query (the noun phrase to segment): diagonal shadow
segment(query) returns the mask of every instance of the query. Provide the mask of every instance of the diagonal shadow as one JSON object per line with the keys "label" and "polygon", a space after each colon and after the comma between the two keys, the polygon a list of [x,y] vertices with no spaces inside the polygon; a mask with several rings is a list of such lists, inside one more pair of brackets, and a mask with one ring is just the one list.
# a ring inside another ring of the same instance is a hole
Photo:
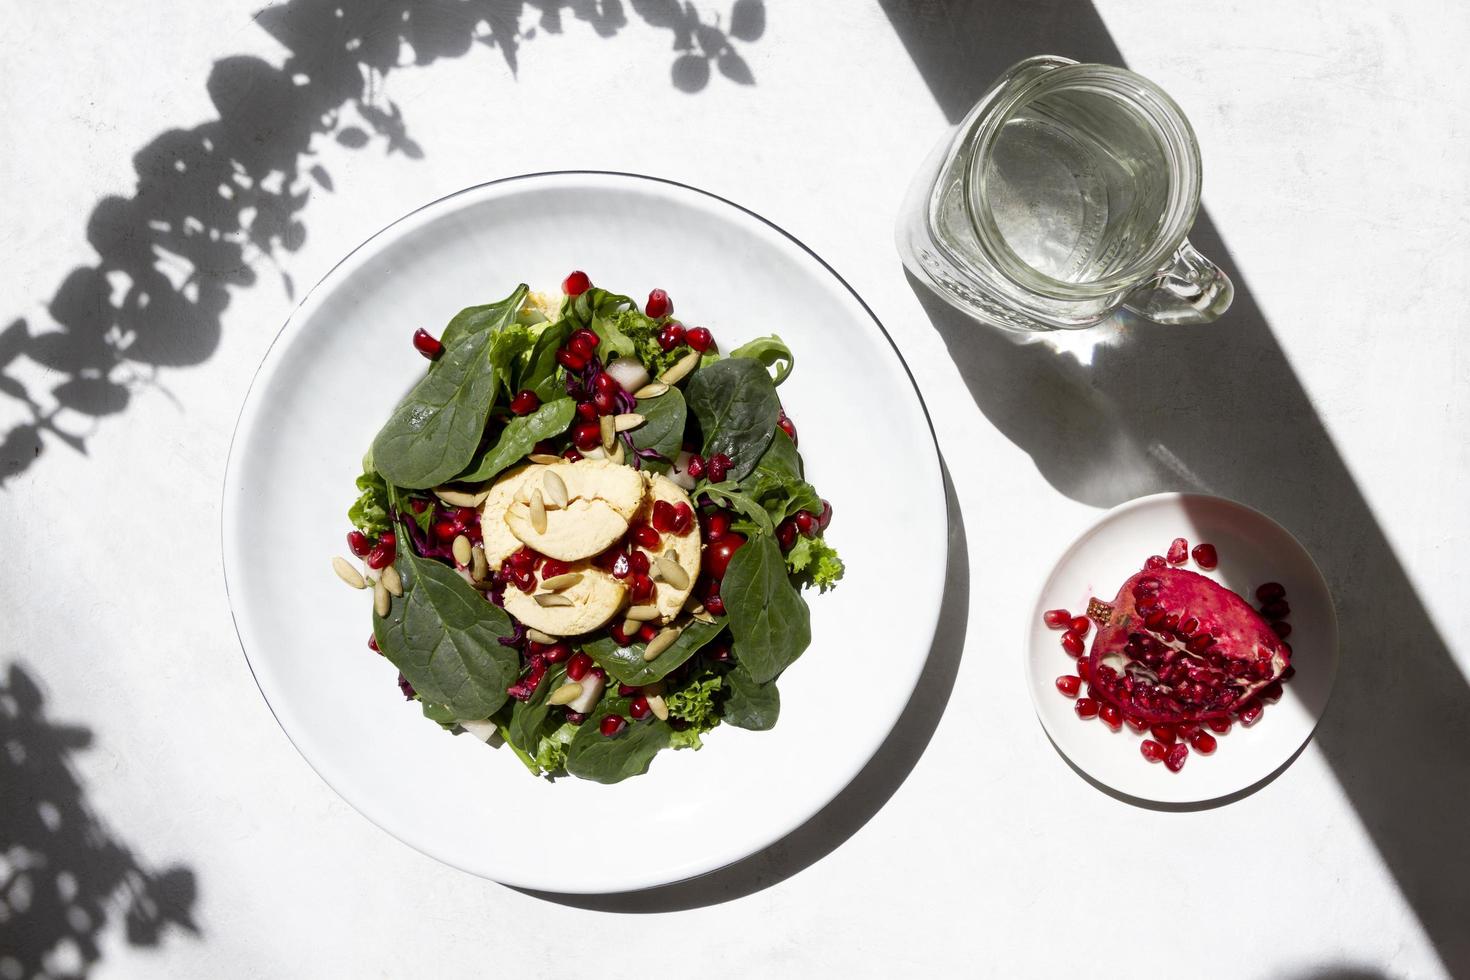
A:
{"label": "diagonal shadow", "polygon": [[932,739],[952,692],[965,642],[969,607],[969,565],[965,528],[947,467],[941,459],[949,525],[946,578],[938,625],[921,676],[894,729],[873,758],[842,792],[807,822],[774,844],[736,863],[694,879],[632,892],[601,894],[573,894],[517,889],[545,901],[591,910],[640,914],[679,911],[721,904],[773,886],[810,867],[847,841],[879,811],[902,785]]}
{"label": "diagonal shadow", "polygon": [[[188,130],[167,130],[133,156],[138,186],[132,197],[109,197],[97,204],[84,231],[96,257],[72,270],[45,304],[45,316],[13,319],[0,333],[0,398],[17,403],[25,420],[0,436],[0,486],[32,466],[52,442],[85,453],[87,438],[100,419],[125,412],[136,388],[149,384],[160,368],[199,365],[215,354],[232,292],[254,286],[263,271],[276,271],[291,297],[296,288],[282,264],[306,240],[306,209],[312,195],[335,190],[319,151],[328,138],[343,147],[422,157],[400,107],[386,95],[385,81],[394,70],[464,56],[480,44],[496,48],[514,72],[520,47],[542,33],[561,34],[568,18],[586,22],[599,37],[612,38],[629,23],[621,0],[293,0],[263,9],[254,19],[289,52],[279,68],[257,57],[231,56],[214,63],[205,87],[219,117]],[[736,44],[757,40],[765,30],[764,0],[734,0],[727,18],[704,14],[689,0],[629,0],[635,17],[672,35],[671,85],[695,93],[717,72],[737,85],[755,81]],[[521,28],[529,15],[537,15],[536,26]]]}
{"label": "diagonal shadow", "polygon": [[[1470,935],[1462,917],[1470,902],[1470,835],[1470,690],[1246,285],[1237,275],[1235,304],[1219,325],[1197,329],[1163,327],[1128,319],[1093,329],[1105,336],[1089,366],[1043,342],[1021,342],[969,320],[915,282],[916,291],[963,375],[978,406],[998,429],[1029,454],[1050,483],[1071,498],[1101,507],[1160,490],[1195,489],[1240,500],[1276,518],[1302,540],[1322,569],[1337,600],[1342,639],[1341,664],[1334,698],[1317,731],[1317,743],[1451,975],[1470,975]],[[957,122],[1001,71],[1024,57],[1041,52],[1118,65],[1125,62],[1089,0],[993,0],[982,5],[945,0],[880,0],[891,22],[951,122]],[[1190,239],[1234,274],[1228,251],[1203,211]]]}
{"label": "diagonal shadow", "polygon": [[198,935],[191,913],[197,890],[193,871],[180,865],[156,873],[140,863],[129,847],[116,838],[92,810],[69,760],[92,743],[89,729],[58,723],[46,717],[43,693],[26,671],[12,663],[0,690],[0,879],[0,977],[83,978],[99,960],[110,909],[121,907],[129,945],[157,946],[170,926]]}

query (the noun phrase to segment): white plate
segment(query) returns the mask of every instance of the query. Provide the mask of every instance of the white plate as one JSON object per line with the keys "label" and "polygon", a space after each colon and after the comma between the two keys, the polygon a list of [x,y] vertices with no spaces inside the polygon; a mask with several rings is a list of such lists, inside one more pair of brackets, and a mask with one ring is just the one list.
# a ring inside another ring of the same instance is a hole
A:
{"label": "white plate", "polygon": [[[1194,803],[1218,799],[1248,789],[1283,768],[1310,737],[1326,705],[1337,667],[1337,624],[1329,590],[1311,557],[1289,532],[1260,513],[1230,500],[1198,494],[1165,493],[1130,501],[1104,514],[1063,553],[1038,597],[1027,627],[1027,682],[1041,722],[1053,742],[1081,771],[1122,794],[1160,803]],[[1251,729],[1235,724],[1210,756],[1192,754],[1179,774],[1145,760],[1138,749],[1143,737],[1126,725],[1116,733],[1095,719],[1083,721],[1076,716],[1073,702],[1054,687],[1057,676],[1076,673],[1074,660],[1060,648],[1061,632],[1045,627],[1041,614],[1051,608],[1065,608],[1081,616],[1091,596],[1111,601],[1122,583],[1141,568],[1149,555],[1162,555],[1174,538],[1183,536],[1191,543],[1212,542],[1219,552],[1219,567],[1209,572],[1190,560],[1182,567],[1210,576],[1253,602],[1256,586],[1274,580],[1285,585],[1290,608],[1292,663],[1298,669],[1278,703],[1265,706],[1264,714]]]}
{"label": "white plate", "polygon": [[[817,257],[771,223],[718,197],[670,182],[621,174],[580,172],[517,177],[467,189],[400,219],[353,252],[310,293],[271,347],[246,399],[231,449],[223,501],[223,562],[237,629],[260,688],[287,734],[311,765],[352,805],[393,835],[448,864],[516,886],[565,892],[607,892],[655,886],[708,872],[756,852],[801,825],[841,791],[881,746],[913,691],[936,629],[946,564],[946,511],[936,447],[922,404],[895,348],[857,295]],[[708,326],[725,350],[774,330],[794,351],[797,369],[779,391],[798,429],[808,476],[835,505],[830,537],[849,569],[839,589],[810,599],[813,643],[782,679],[780,723],[768,734],[722,727],[709,735],[702,751],[661,752],[646,775],[615,785],[534,779],[510,752],[442,732],[399,695],[390,663],[368,651],[369,601],[336,580],[328,559],[345,551],[346,514],[362,454],[396,402],[424,370],[409,338],[420,325],[436,332],[463,306],[499,300],[521,282],[553,291],[572,268],[585,269],[596,282],[640,298],[655,286],[668,289],[684,322]],[[907,555],[905,629],[875,642],[871,614],[886,603],[893,550],[901,543]]]}

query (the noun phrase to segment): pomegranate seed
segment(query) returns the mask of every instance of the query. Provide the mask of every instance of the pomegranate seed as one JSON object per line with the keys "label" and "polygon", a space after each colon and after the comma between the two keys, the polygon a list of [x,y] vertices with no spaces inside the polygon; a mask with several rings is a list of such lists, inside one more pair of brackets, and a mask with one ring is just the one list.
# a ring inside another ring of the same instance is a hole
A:
{"label": "pomegranate seed", "polygon": [[630,646],[633,641],[634,636],[626,632],[622,629],[622,625],[620,623],[609,626],[609,634],[619,646],[624,647]]}
{"label": "pomegranate seed", "polygon": [[549,649],[551,645],[532,640],[528,640],[526,644],[526,651],[533,656],[544,656],[545,652]]}
{"label": "pomegranate seed", "polygon": [[1215,643],[1214,637],[1207,632],[1198,634],[1187,641],[1186,648],[1189,652],[1198,655],[1204,654],[1207,649]]}
{"label": "pomegranate seed", "polygon": [[818,530],[818,524],[817,517],[807,510],[799,510],[792,518],[799,532],[805,537],[814,538]]}
{"label": "pomegranate seed", "polygon": [[1152,569],[1158,569],[1166,567],[1167,563],[1162,556],[1154,555],[1145,560],[1145,568]]}
{"label": "pomegranate seed", "polygon": [[1062,635],[1061,641],[1061,645],[1067,654],[1073,657],[1080,657],[1084,648],[1082,637],[1070,629]]}
{"label": "pomegranate seed", "polygon": [[600,721],[599,730],[604,737],[614,737],[622,733],[627,727],[627,721],[622,715],[608,715]]}
{"label": "pomegranate seed", "polygon": [[1140,716],[1129,714],[1125,716],[1125,721],[1134,732],[1141,733],[1147,730],[1149,726],[1148,722]]}
{"label": "pomegranate seed", "polygon": [[1170,724],[1159,723],[1151,726],[1150,732],[1155,740],[1165,745],[1172,745],[1176,742],[1177,736],[1175,727]]}
{"label": "pomegranate seed", "polygon": [[1091,626],[1091,621],[1085,616],[1079,616],[1072,618],[1069,622],[1069,632],[1077,633],[1079,636],[1084,637],[1088,634]]}
{"label": "pomegranate seed", "polygon": [[689,504],[681,501],[674,506],[673,526],[673,533],[677,536],[684,536],[693,528],[695,521],[693,509]]}
{"label": "pomegranate seed", "polygon": [[722,598],[715,596],[708,597],[703,601],[707,611],[716,616],[722,616],[725,612],[725,607]]}
{"label": "pomegranate seed", "polygon": [[712,333],[704,327],[696,327],[688,330],[685,339],[687,344],[696,351],[703,353],[707,351],[713,343]]}
{"label": "pomegranate seed", "polygon": [[1096,716],[1099,711],[1099,705],[1096,700],[1084,697],[1078,699],[1075,703],[1074,708],[1079,718],[1088,719]]}
{"label": "pomegranate seed", "polygon": [[392,563],[395,553],[392,542],[386,542],[381,541],[371,549],[366,559],[368,567],[375,570],[381,569]]}
{"label": "pomegranate seed", "polygon": [[1285,587],[1276,581],[1265,583],[1258,587],[1255,594],[1257,599],[1263,603],[1268,603],[1285,597],[1286,593]]}
{"label": "pomegranate seed", "polygon": [[1210,543],[1201,543],[1193,548],[1191,553],[1196,563],[1202,568],[1207,570],[1216,568],[1218,562],[1218,556],[1216,548]]}
{"label": "pomegranate seed", "polygon": [[651,642],[658,634],[658,629],[650,623],[645,623],[638,631],[638,638],[645,643]]}
{"label": "pomegranate seed", "polygon": [[555,355],[557,361],[568,370],[575,373],[583,371],[587,364],[586,358],[567,348],[560,348]]}
{"label": "pomegranate seed", "polygon": [[514,577],[514,583],[518,589],[527,594],[534,592],[536,585],[536,580],[534,575],[528,571],[523,573],[516,573]]}
{"label": "pomegranate seed", "polygon": [[634,698],[629,707],[629,711],[633,719],[641,719],[647,716],[651,710],[649,703],[646,697],[641,695]]}
{"label": "pomegranate seed", "polygon": [[704,522],[704,536],[706,541],[713,542],[720,540],[729,529],[730,523],[730,518],[728,514],[722,511],[718,511],[707,516]]}
{"label": "pomegranate seed", "polygon": [[428,500],[418,497],[414,497],[410,499],[410,506],[414,513],[419,514],[424,512],[428,506]]}
{"label": "pomegranate seed", "polygon": [[1264,703],[1275,703],[1280,700],[1283,695],[1283,687],[1279,680],[1270,683],[1259,692],[1259,696]]}
{"label": "pomegranate seed", "polygon": [[727,533],[717,542],[712,543],[705,548],[704,560],[709,573],[716,579],[722,579],[727,569],[730,559],[737,550],[747,542],[744,535],[732,531]]}
{"label": "pomegranate seed", "polygon": [[705,656],[710,660],[714,662],[729,662],[732,658],[729,644],[722,642],[715,642],[705,649]]}
{"label": "pomegranate seed", "polygon": [[548,558],[542,562],[540,570],[542,579],[552,578],[569,572],[571,568],[570,563],[554,559]]}
{"label": "pomegranate seed", "polygon": [[570,273],[564,280],[562,284],[562,292],[568,296],[575,297],[590,289],[592,282],[585,272],[577,270]]}
{"label": "pomegranate seed", "polygon": [[631,574],[629,578],[629,595],[633,602],[641,603],[653,595],[654,584],[651,578],[645,574]]}
{"label": "pomegranate seed", "polygon": [[776,527],[776,535],[780,549],[784,552],[790,551],[795,544],[799,532],[794,522],[788,519]]}
{"label": "pomegranate seed", "polygon": [[546,647],[541,655],[547,663],[555,664],[568,660],[573,654],[570,645],[565,643],[557,643]]}
{"label": "pomegranate seed", "polygon": [[[1296,668],[1292,665],[1288,665],[1281,675],[1280,680],[1284,683],[1289,681],[1296,675]],[[1286,648],[1289,655],[1292,651],[1289,643],[1283,643]]]}
{"label": "pomegranate seed", "polygon": [[1232,721],[1228,718],[1211,718],[1206,720],[1205,724],[1214,732],[1218,734],[1223,734],[1228,732],[1232,726]]}
{"label": "pomegranate seed", "polygon": [[831,522],[833,514],[833,509],[831,503],[823,498],[821,512],[819,516],[819,528],[824,531],[827,529]]}
{"label": "pomegranate seed", "polygon": [[727,454],[720,453],[712,456],[707,460],[707,474],[710,482],[719,483],[724,481],[732,464],[731,458]]}
{"label": "pomegranate seed", "polygon": [[1044,612],[1043,619],[1046,626],[1053,629],[1064,629],[1068,628],[1073,618],[1070,612],[1065,609],[1055,609]]}
{"label": "pomegranate seed", "polygon": [[1055,684],[1058,690],[1066,696],[1074,698],[1080,693],[1081,678],[1074,675],[1063,675],[1056,678]]}
{"label": "pomegranate seed", "polygon": [[1260,718],[1263,712],[1263,705],[1258,700],[1252,700],[1246,705],[1238,710],[1237,714],[1240,722],[1244,727],[1249,727],[1255,724]]}
{"label": "pomegranate seed", "polygon": [[662,289],[656,288],[651,291],[645,304],[645,314],[652,319],[660,319],[671,314],[673,309],[673,304],[667,292]]}
{"label": "pomegranate seed", "polygon": [[586,676],[593,666],[593,659],[584,652],[578,652],[567,661],[566,675],[569,681],[579,682]]}
{"label": "pomegranate seed", "polygon": [[1194,750],[1200,754],[1207,755],[1212,753],[1216,750],[1217,743],[1216,739],[1210,734],[1204,731],[1198,731],[1190,737],[1190,744]]}
{"label": "pomegranate seed", "polygon": [[1166,610],[1158,609],[1146,615],[1144,622],[1144,626],[1148,629],[1158,631],[1166,622],[1170,614]]}
{"label": "pomegranate seed", "polygon": [[[595,355],[595,344],[588,341],[586,333],[582,331],[578,331],[569,338],[566,350],[585,361],[590,361]],[[597,339],[593,334],[593,340]]]}
{"label": "pomegranate seed", "polygon": [[598,392],[594,395],[592,403],[598,415],[612,415],[617,413],[617,399],[615,395],[603,392]]}
{"label": "pomegranate seed", "polygon": [[413,333],[412,342],[416,350],[427,359],[433,360],[440,356],[443,350],[443,343],[420,327]]}
{"label": "pomegranate seed", "polygon": [[1115,706],[1111,704],[1102,704],[1099,710],[1099,717],[1101,721],[1114,731],[1120,730],[1122,725],[1122,715],[1120,710]]}
{"label": "pomegranate seed", "polygon": [[792,441],[794,446],[798,444],[797,430],[793,422],[783,415],[778,421],[777,425]]}
{"label": "pomegranate seed", "polygon": [[1140,750],[1143,757],[1151,763],[1155,763],[1163,761],[1167,753],[1167,751],[1163,745],[1151,739],[1144,739],[1140,745]]}
{"label": "pomegranate seed", "polygon": [[1166,767],[1172,772],[1178,772],[1183,768],[1189,753],[1189,746],[1181,742],[1174,745],[1169,749],[1164,761]]}
{"label": "pomegranate seed", "polygon": [[528,548],[522,547],[510,555],[507,561],[517,571],[529,571],[535,567],[535,553]]}
{"label": "pomegranate seed", "polygon": [[350,551],[358,558],[364,557],[370,552],[372,545],[367,536],[362,531],[354,530],[347,533],[347,541]]}
{"label": "pomegranate seed", "polygon": [[673,531],[675,517],[674,506],[666,500],[659,500],[654,503],[651,516],[651,523],[656,530],[662,533],[668,533]]}
{"label": "pomegranate seed", "polygon": [[1279,638],[1286,639],[1291,633],[1293,628],[1291,624],[1284,620],[1270,621],[1269,625]]}
{"label": "pomegranate seed", "polygon": [[1086,658],[1082,658],[1078,660],[1075,668],[1082,680],[1087,681],[1090,677],[1090,661]]}
{"label": "pomegranate seed", "polygon": [[628,566],[630,571],[635,574],[647,574],[650,570],[650,560],[647,554],[641,551],[633,551],[628,556]]}
{"label": "pomegranate seed", "polygon": [[522,390],[516,394],[510,403],[510,411],[517,416],[526,416],[537,410],[540,406],[540,398],[531,390]]}
{"label": "pomegranate seed", "polygon": [[1266,604],[1261,611],[1262,615],[1269,620],[1273,619],[1276,620],[1284,619],[1290,615],[1290,607],[1288,602],[1284,599],[1279,599]]}
{"label": "pomegranate seed", "polygon": [[1188,541],[1181,537],[1174,539],[1166,553],[1166,560],[1169,564],[1176,565],[1182,564],[1187,559],[1189,551]]}
{"label": "pomegranate seed", "polygon": [[706,468],[706,463],[702,456],[696,455],[691,455],[685,463],[685,471],[689,477],[697,480],[705,474]]}
{"label": "pomegranate seed", "polygon": [[[590,351],[594,351],[600,344],[600,339],[594,331],[586,328],[579,328],[572,333],[569,338],[569,345],[574,342],[580,342],[579,351],[584,347]],[[590,353],[586,356],[591,357]]]}
{"label": "pomegranate seed", "polygon": [[681,324],[670,322],[658,331],[656,338],[659,347],[666,352],[672,350],[685,342],[685,331]]}
{"label": "pomegranate seed", "polygon": [[370,634],[368,642],[368,647],[375,652],[382,653],[376,639],[375,635]]}
{"label": "pomegranate seed", "polygon": [[569,462],[575,462],[585,458],[575,448],[569,447],[560,455]]}
{"label": "pomegranate seed", "polygon": [[584,421],[595,422],[598,420],[598,411],[594,402],[581,402],[576,405],[575,409],[577,417]]}
{"label": "pomegranate seed", "polygon": [[635,686],[620,682],[618,686],[618,692],[619,696],[628,697],[636,694],[641,689]]}
{"label": "pomegranate seed", "polygon": [[599,424],[595,422],[582,422],[572,427],[571,432],[573,443],[578,449],[587,451],[592,449],[601,444],[601,430]]}
{"label": "pomegranate seed", "polygon": [[565,712],[565,720],[575,725],[579,725],[586,721],[587,717],[586,713],[572,711],[568,709]]}
{"label": "pomegranate seed", "polygon": [[645,524],[639,524],[631,533],[632,540],[639,546],[651,550],[658,548],[661,539],[658,531]]}

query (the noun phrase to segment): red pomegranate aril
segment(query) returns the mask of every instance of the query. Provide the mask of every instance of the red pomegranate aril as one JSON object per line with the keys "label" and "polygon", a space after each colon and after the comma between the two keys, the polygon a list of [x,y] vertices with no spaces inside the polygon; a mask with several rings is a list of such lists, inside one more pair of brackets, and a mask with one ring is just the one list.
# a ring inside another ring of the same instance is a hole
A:
{"label": "red pomegranate aril", "polygon": [[648,700],[645,696],[639,695],[633,699],[629,706],[629,712],[633,719],[640,720],[647,716],[651,710]]}
{"label": "red pomegranate aril", "polygon": [[1288,602],[1284,599],[1278,599],[1266,604],[1261,610],[1262,616],[1269,620],[1277,620],[1284,619],[1289,616],[1291,610]]}
{"label": "red pomegranate aril", "polygon": [[381,541],[368,552],[366,563],[370,569],[378,570],[387,566],[393,562],[395,552],[392,544]]}
{"label": "red pomegranate aril", "polygon": [[382,532],[378,539],[378,544],[387,549],[392,550],[396,548],[396,536],[394,532],[390,530]]}
{"label": "red pomegranate aril", "polygon": [[720,616],[725,614],[725,607],[722,599],[718,596],[713,596],[705,599],[704,604],[707,611],[716,616]]}
{"label": "red pomegranate aril", "polygon": [[1125,714],[1124,719],[1130,728],[1137,733],[1141,733],[1147,730],[1149,726],[1147,721],[1139,716],[1131,714]]}
{"label": "red pomegranate aril", "polygon": [[417,514],[422,513],[428,508],[429,503],[426,499],[419,497],[414,497],[410,499],[410,506],[413,512]]}
{"label": "red pomegranate aril", "polygon": [[1084,649],[1084,645],[1082,637],[1070,629],[1061,636],[1061,646],[1067,654],[1073,657],[1080,657]]}
{"label": "red pomegranate aril", "polygon": [[638,638],[645,643],[651,642],[658,634],[659,629],[650,623],[645,623],[638,631]]}
{"label": "red pomegranate aril", "polygon": [[1284,694],[1282,683],[1278,680],[1269,684],[1259,692],[1259,696],[1262,701],[1269,704],[1278,702]]}
{"label": "red pomegranate aril", "polygon": [[1096,700],[1089,698],[1083,697],[1076,700],[1074,708],[1079,718],[1088,719],[1095,717],[1098,714],[1100,706]]}
{"label": "red pomegranate aril", "polygon": [[689,533],[695,523],[695,517],[692,507],[687,503],[680,501],[674,509],[673,533],[678,536],[683,536]]}
{"label": "red pomegranate aril", "polygon": [[651,550],[656,549],[662,540],[658,531],[646,524],[640,524],[630,532],[630,538],[639,546]]}
{"label": "red pomegranate aril", "polygon": [[537,585],[535,576],[530,572],[525,572],[521,573],[516,573],[514,577],[514,583],[518,589],[527,594],[533,593]]}
{"label": "red pomegranate aril", "polygon": [[[818,522],[816,516],[806,510],[800,510],[791,517],[799,532],[804,536],[810,538],[815,537],[818,530]],[[1085,629],[1081,632],[1085,634]]]}
{"label": "red pomegranate aril", "polygon": [[347,541],[349,549],[355,557],[363,558],[372,550],[372,543],[364,533],[356,529],[347,533]]}
{"label": "red pomegranate aril", "polygon": [[604,392],[598,392],[594,394],[592,403],[599,416],[617,414],[617,399],[615,395]]}
{"label": "red pomegranate aril", "polygon": [[595,345],[589,342],[585,336],[574,334],[568,341],[567,348],[570,352],[585,361],[591,361],[595,356]]}
{"label": "red pomegranate aril", "polygon": [[650,570],[650,560],[647,554],[641,551],[636,551],[629,552],[628,559],[628,566],[631,572],[635,574],[648,574]]}
{"label": "red pomegranate aril", "polygon": [[1109,704],[1102,704],[1099,709],[1099,717],[1102,722],[1114,731],[1121,730],[1123,720],[1121,712],[1116,706]]}
{"label": "red pomegranate aril", "polygon": [[833,514],[833,508],[831,503],[823,498],[822,503],[822,509],[819,515],[819,527],[823,532],[827,529],[831,522]]}
{"label": "red pomegranate aril", "polygon": [[580,450],[588,451],[601,444],[601,430],[598,423],[589,421],[579,423],[573,426],[571,432],[573,444]]}
{"label": "red pomegranate aril", "polygon": [[659,500],[654,503],[651,516],[652,526],[661,533],[669,533],[673,531],[674,523],[674,506],[666,500]]}
{"label": "red pomegranate aril", "polygon": [[[1279,678],[1283,683],[1288,682],[1296,675],[1296,667],[1289,665]],[[1290,644],[1283,644],[1283,646],[1290,647]]]}
{"label": "red pomegranate aril", "polygon": [[1186,650],[1191,653],[1198,655],[1204,654],[1215,642],[1213,637],[1208,633],[1200,633],[1190,638],[1186,644]]}
{"label": "red pomegranate aril", "polygon": [[593,659],[584,652],[578,652],[567,661],[566,675],[569,681],[580,682],[593,667]]}
{"label": "red pomegranate aril", "polygon": [[1175,727],[1169,724],[1157,724],[1150,727],[1150,732],[1154,739],[1165,745],[1171,745],[1175,743],[1177,738],[1177,733]]}
{"label": "red pomegranate aril", "polygon": [[1167,749],[1159,743],[1150,739],[1144,739],[1140,745],[1140,751],[1144,758],[1151,763],[1155,763],[1163,761],[1167,754]]}
{"label": "red pomegranate aril", "polygon": [[620,734],[627,728],[628,722],[622,715],[608,715],[602,719],[599,725],[599,730],[604,737],[614,737]]}
{"label": "red pomegranate aril", "polygon": [[1218,734],[1223,734],[1228,732],[1231,728],[1233,723],[1230,718],[1211,718],[1205,720],[1205,724],[1212,731]]}
{"label": "red pomegranate aril", "polygon": [[673,304],[667,292],[660,288],[655,288],[650,293],[645,304],[645,314],[652,319],[659,319],[671,314],[673,310]]}
{"label": "red pomegranate aril", "polygon": [[1081,678],[1074,675],[1063,675],[1056,678],[1055,684],[1058,690],[1066,696],[1073,698],[1077,697],[1080,692]]}
{"label": "red pomegranate aril", "polygon": [[[586,328],[579,328],[570,335],[568,342],[569,346],[574,342],[580,342],[578,350],[585,348],[590,351],[594,351],[600,345],[600,339],[594,331]],[[591,357],[590,352],[587,356]]]}
{"label": "red pomegranate aril", "polygon": [[1241,708],[1237,713],[1238,718],[1243,727],[1252,727],[1260,718],[1263,712],[1263,706],[1260,701],[1253,700]]}
{"label": "red pomegranate aril", "polygon": [[730,517],[726,512],[718,511],[707,515],[704,519],[704,537],[707,542],[714,542],[719,540],[728,532],[730,525]]}
{"label": "red pomegranate aril", "polygon": [[654,589],[654,584],[651,578],[645,574],[631,574],[628,578],[630,599],[636,603],[641,603],[652,596]]}
{"label": "red pomegranate aril", "polygon": [[368,642],[368,647],[375,652],[382,653],[376,639],[375,635],[370,634]]}
{"label": "red pomegranate aril", "polygon": [[517,416],[526,416],[537,410],[540,406],[540,399],[535,392],[528,390],[522,390],[516,394],[510,403],[510,411]]}
{"label": "red pomegranate aril", "polygon": [[796,428],[794,424],[789,418],[785,417],[784,414],[778,419],[777,426],[782,431],[791,439],[794,446],[799,444],[799,441]]}
{"label": "red pomegranate aril", "polygon": [[586,721],[587,717],[586,713],[572,711],[568,709],[565,712],[565,720],[575,725],[579,725]]}
{"label": "red pomegranate aril", "polygon": [[1191,736],[1189,740],[1191,746],[1198,754],[1207,755],[1213,753],[1217,746],[1217,741],[1210,733],[1203,731],[1198,731]]}
{"label": "red pomegranate aril", "polygon": [[1275,620],[1268,623],[1271,629],[1283,640],[1289,637],[1293,629],[1292,624],[1284,620]]}
{"label": "red pomegranate aril", "polygon": [[618,686],[618,695],[625,697],[631,696],[637,694],[640,689],[639,687],[620,682]]}
{"label": "red pomegranate aril", "polygon": [[563,367],[572,372],[582,372],[588,364],[586,358],[567,348],[561,348],[556,353],[555,358]]}
{"label": "red pomegranate aril", "polygon": [[688,329],[686,335],[685,342],[696,351],[704,353],[713,345],[713,338],[711,332],[702,326]]}
{"label": "red pomegranate aril", "polygon": [[[575,411],[578,418],[588,422],[597,422],[599,416],[597,407],[592,401],[578,403],[575,407]],[[600,429],[599,431],[599,441],[600,439]]]}
{"label": "red pomegranate aril", "polygon": [[727,454],[717,453],[707,459],[707,477],[710,482],[717,483],[724,481],[732,464],[731,458]]}
{"label": "red pomegranate aril", "polygon": [[796,524],[788,518],[776,527],[776,535],[778,544],[782,552],[790,551],[795,544],[799,533]]}
{"label": "red pomegranate aril", "polygon": [[1180,772],[1188,758],[1189,746],[1181,742],[1174,745],[1169,749],[1164,761],[1166,767],[1172,772]]}
{"label": "red pomegranate aril", "polygon": [[412,342],[416,350],[427,359],[433,360],[440,356],[443,350],[443,343],[420,327],[413,333]]}
{"label": "red pomegranate aril", "polygon": [[563,293],[571,297],[576,297],[587,291],[592,285],[590,278],[585,272],[578,270],[572,272],[563,280],[562,287]]}
{"label": "red pomegranate aril", "polygon": [[747,542],[744,535],[731,531],[726,534],[718,541],[712,543],[705,548],[704,559],[707,570],[715,579],[722,579],[735,552]]}
{"label": "red pomegranate aril", "polygon": [[696,480],[704,476],[706,469],[706,463],[703,457],[697,454],[689,457],[685,464],[685,471],[688,476]]}
{"label": "red pomegranate aril", "polygon": [[1279,583],[1274,581],[1261,584],[1255,592],[1256,598],[1263,603],[1268,603],[1285,597],[1286,593],[1285,587]]}
{"label": "red pomegranate aril", "polygon": [[540,572],[542,579],[551,578],[568,573],[571,569],[570,563],[552,558],[547,558],[541,563]]}
{"label": "red pomegranate aril", "polygon": [[681,324],[671,322],[662,327],[656,336],[656,340],[660,348],[667,353],[685,342],[685,331]]}
{"label": "red pomegranate aril", "polygon": [[1156,570],[1169,566],[1163,556],[1154,555],[1145,560],[1145,568]]}
{"label": "red pomegranate aril", "polygon": [[619,646],[624,647],[630,646],[633,641],[635,634],[629,634],[622,629],[621,623],[615,623],[609,627],[609,634]]}
{"label": "red pomegranate aril", "polygon": [[562,452],[562,457],[569,462],[577,462],[585,457],[573,447],[569,447]]}
{"label": "red pomegranate aril", "polygon": [[1189,549],[1187,539],[1180,537],[1173,540],[1165,556],[1167,562],[1172,565],[1181,565],[1188,559]]}
{"label": "red pomegranate aril", "polygon": [[526,645],[526,652],[531,655],[544,657],[544,653],[551,648],[552,644],[547,644],[532,640],[527,640]]}
{"label": "red pomegranate aril", "polygon": [[1208,570],[1213,569],[1218,565],[1218,554],[1216,548],[1210,543],[1201,543],[1193,548],[1191,553],[1195,561],[1200,567]]}
{"label": "red pomegranate aril", "polygon": [[1077,616],[1070,620],[1068,629],[1082,637],[1086,636],[1090,630],[1091,626],[1091,621],[1085,616]]}
{"label": "red pomegranate aril", "polygon": [[554,664],[566,661],[574,654],[568,643],[557,643],[546,647],[542,655],[543,659],[548,663]]}
{"label": "red pomegranate aril", "polygon": [[1075,668],[1079,677],[1084,681],[1088,681],[1090,677],[1090,665],[1088,659],[1084,657],[1078,660]]}
{"label": "red pomegranate aril", "polygon": [[1059,608],[1046,611],[1043,616],[1044,624],[1050,628],[1059,630],[1068,628],[1073,618],[1068,610]]}
{"label": "red pomegranate aril", "polygon": [[615,378],[604,371],[596,376],[593,385],[594,393],[604,393],[615,396],[622,392],[623,388]]}

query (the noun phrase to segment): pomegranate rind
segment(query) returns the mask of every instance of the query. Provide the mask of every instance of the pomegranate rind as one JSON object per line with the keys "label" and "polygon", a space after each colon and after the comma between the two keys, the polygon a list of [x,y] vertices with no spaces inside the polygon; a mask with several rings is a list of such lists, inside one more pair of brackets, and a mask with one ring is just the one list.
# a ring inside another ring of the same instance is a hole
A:
{"label": "pomegranate rind", "polygon": [[[1241,597],[1208,577],[1179,568],[1145,568],[1127,580],[1112,603],[1093,602],[1087,611],[1099,624],[1088,657],[1089,696],[1155,723],[1176,723],[1228,717],[1283,674],[1290,664],[1290,651],[1266,621]],[[1149,628],[1144,619],[1155,610],[1163,610],[1166,621]],[[1192,619],[1198,624],[1188,635],[1178,628]]]}

